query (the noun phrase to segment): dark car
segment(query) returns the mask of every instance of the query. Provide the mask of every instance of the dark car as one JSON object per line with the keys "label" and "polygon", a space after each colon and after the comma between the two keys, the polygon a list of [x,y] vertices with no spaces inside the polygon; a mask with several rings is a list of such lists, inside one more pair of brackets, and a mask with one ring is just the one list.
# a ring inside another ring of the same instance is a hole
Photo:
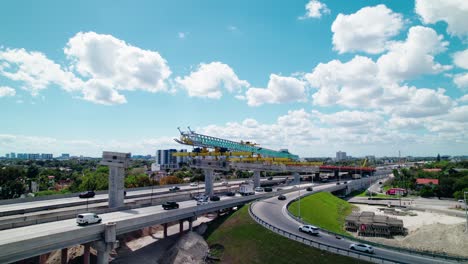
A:
{"label": "dark car", "polygon": [[344,184],[347,184],[347,181],[344,181]]}
{"label": "dark car", "polygon": [[95,196],[95,192],[93,191],[86,191],[88,192],[83,192],[79,194],[79,198],[91,198]]}
{"label": "dark car", "polygon": [[233,191],[226,193],[227,196],[235,196],[235,192],[231,192]]}
{"label": "dark car", "polygon": [[311,187],[307,187],[306,190],[309,191],[313,191],[313,188]]}
{"label": "dark car", "polygon": [[273,177],[268,177],[267,180],[273,180]]}
{"label": "dark car", "polygon": [[278,200],[286,200],[286,196],[282,195],[279,195],[278,198]]}
{"label": "dark car", "polygon": [[220,199],[220,197],[215,195],[214,195],[210,197],[210,200],[213,201],[219,201]]}
{"label": "dark car", "polygon": [[179,204],[177,202],[173,201],[168,201],[164,203],[163,202],[162,206],[164,210],[176,209],[179,208]]}
{"label": "dark car", "polygon": [[264,190],[266,192],[271,192],[274,190],[270,187],[265,187]]}
{"label": "dark car", "polygon": [[340,182],[336,182],[336,185],[340,185]]}
{"label": "dark car", "polygon": [[180,190],[180,188],[176,186],[172,186],[174,187],[171,187],[170,186],[169,191],[176,191]]}

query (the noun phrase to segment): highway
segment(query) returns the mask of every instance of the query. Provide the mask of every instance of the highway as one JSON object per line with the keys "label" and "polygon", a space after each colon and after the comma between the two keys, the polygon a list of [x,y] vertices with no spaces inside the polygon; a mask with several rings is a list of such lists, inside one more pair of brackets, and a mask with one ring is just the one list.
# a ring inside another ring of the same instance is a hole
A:
{"label": "highway", "polygon": [[[298,228],[301,224],[288,215],[286,206],[289,200],[296,198],[300,194],[296,191],[286,194],[287,200],[281,201],[274,197],[256,202],[252,206],[253,213],[264,221],[276,227],[299,236],[313,240],[321,243],[330,245],[344,249],[349,249],[349,245],[355,242],[344,239],[339,239],[322,231],[319,236],[315,237],[298,231]],[[446,263],[450,261],[445,260],[433,259],[433,258],[403,253],[382,248],[375,248],[375,256],[379,256],[397,261],[403,263],[419,263],[423,264],[434,263]],[[314,186],[314,192],[333,186],[330,184],[325,184],[327,185]]]}

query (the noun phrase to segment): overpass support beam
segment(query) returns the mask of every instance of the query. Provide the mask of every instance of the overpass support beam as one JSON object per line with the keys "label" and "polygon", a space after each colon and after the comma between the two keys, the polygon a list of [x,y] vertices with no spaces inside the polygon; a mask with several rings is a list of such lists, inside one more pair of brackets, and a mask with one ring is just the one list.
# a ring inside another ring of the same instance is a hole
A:
{"label": "overpass support beam", "polygon": [[193,218],[190,218],[189,221],[189,231],[193,231]]}
{"label": "overpass support beam", "polygon": [[97,264],[108,264],[109,262],[109,258],[111,250],[117,245],[116,234],[116,223],[114,222],[110,222],[106,224],[106,225],[104,233],[104,240],[96,241],[93,242],[93,246],[97,251]]}
{"label": "overpass support beam", "polygon": [[293,174],[294,180],[294,184],[300,184],[300,174],[298,172],[294,172]]}
{"label": "overpass support beam", "polygon": [[205,194],[209,196],[212,196],[213,194],[213,186],[214,174],[214,170],[212,169],[204,169],[205,179]]}
{"label": "overpass support beam", "polygon": [[39,263],[42,264],[46,264],[48,259],[48,255],[50,254],[46,253],[39,256]]}
{"label": "overpass support beam", "polygon": [[255,170],[254,173],[254,188],[259,187],[260,187],[260,179],[261,171]]}
{"label": "overpass support beam", "polygon": [[65,248],[61,249],[61,264],[67,264],[68,262],[68,248]]}
{"label": "overpass support beam", "polygon": [[168,228],[168,224],[166,223],[163,224],[164,229],[163,236],[165,238],[167,238],[168,234],[167,230]]}
{"label": "overpass support beam", "polygon": [[83,264],[90,264],[90,243],[87,243],[83,245],[84,247],[83,260]]}
{"label": "overpass support beam", "polygon": [[180,220],[179,223],[179,233],[182,233],[184,230],[183,226],[184,222],[184,220]]}

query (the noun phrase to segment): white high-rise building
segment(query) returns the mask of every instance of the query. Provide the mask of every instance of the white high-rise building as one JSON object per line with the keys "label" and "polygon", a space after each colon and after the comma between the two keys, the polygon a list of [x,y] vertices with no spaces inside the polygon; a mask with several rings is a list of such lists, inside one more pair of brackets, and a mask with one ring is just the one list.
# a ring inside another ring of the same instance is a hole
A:
{"label": "white high-rise building", "polygon": [[179,168],[179,164],[187,162],[188,158],[189,157],[177,157],[172,155],[173,153],[182,152],[187,152],[187,150],[185,149],[178,150],[174,149],[167,149],[165,150],[157,150],[156,153],[156,159],[155,157],[156,164],[160,165],[161,170],[162,169],[175,169]]}
{"label": "white high-rise building", "polygon": [[339,151],[337,152],[336,153],[336,159],[337,161],[346,160],[347,158],[346,152]]}

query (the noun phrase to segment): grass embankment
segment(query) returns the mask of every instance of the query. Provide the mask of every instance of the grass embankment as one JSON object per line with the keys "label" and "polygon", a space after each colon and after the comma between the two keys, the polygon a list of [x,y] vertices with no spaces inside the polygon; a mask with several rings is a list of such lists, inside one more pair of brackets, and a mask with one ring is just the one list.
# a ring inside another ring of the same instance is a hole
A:
{"label": "grass embankment", "polygon": [[[215,248],[215,254],[221,258],[220,263],[324,263],[363,263],[348,257],[333,254],[313,248],[274,233],[258,224],[251,218],[248,212],[248,206],[243,207],[231,215],[221,217],[210,223],[205,238],[210,246]],[[219,248],[225,248],[220,251]]]}
{"label": "grass embankment", "polygon": [[[345,201],[336,197],[330,193],[326,192],[320,192],[301,199],[301,218],[305,221],[311,224],[336,233],[347,235],[347,233],[344,228],[345,217],[351,213],[353,208],[357,207]],[[293,215],[298,216],[299,201],[295,201],[289,206],[289,210]]]}

